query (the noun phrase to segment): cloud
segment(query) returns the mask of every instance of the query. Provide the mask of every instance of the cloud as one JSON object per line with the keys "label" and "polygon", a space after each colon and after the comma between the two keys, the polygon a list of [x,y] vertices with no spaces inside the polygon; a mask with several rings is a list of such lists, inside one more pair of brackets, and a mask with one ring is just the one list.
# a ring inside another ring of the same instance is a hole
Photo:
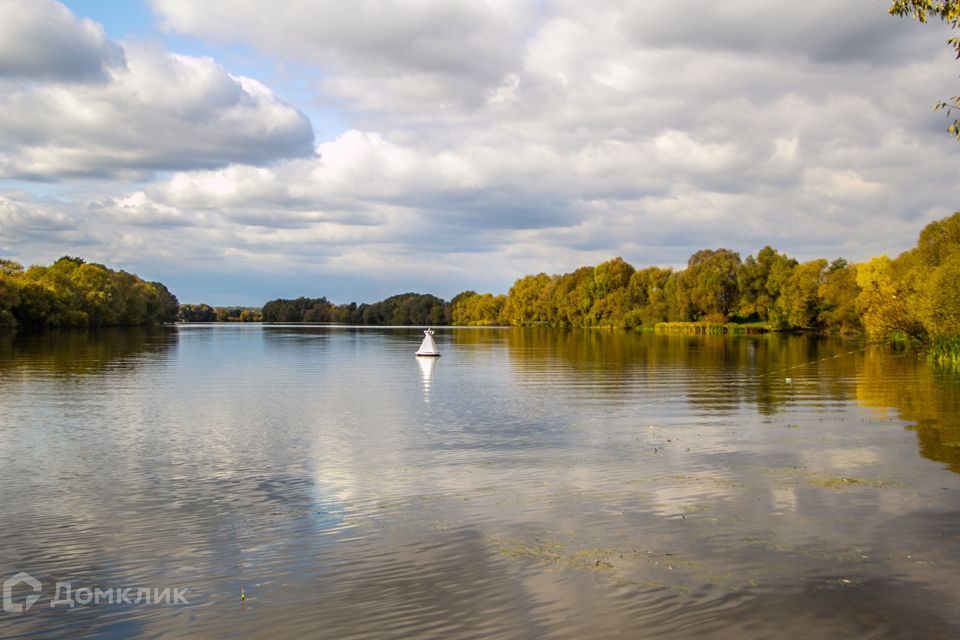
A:
{"label": "cloud", "polygon": [[[20,19],[20,11],[12,11],[18,41],[28,41],[43,54],[40,58],[49,69],[31,74],[30,81],[0,80],[0,178],[61,179],[71,176],[136,176],[148,171],[217,167],[236,162],[260,164],[287,157],[313,154],[313,133],[309,120],[297,109],[279,100],[269,88],[254,79],[231,75],[212,59],[170,53],[156,46],[129,43],[122,49],[104,39],[100,26],[74,18],[61,4],[38,3],[25,12],[29,17],[43,13],[53,26],[39,19]],[[125,64],[99,67],[104,76],[100,82],[66,82],[54,73],[63,48],[72,42],[70,38],[46,40],[54,28],[77,41],[94,34],[105,50],[113,50]]]}
{"label": "cloud", "polygon": [[87,19],[79,19],[61,4],[46,0],[0,0],[0,78],[10,77],[34,80],[87,81],[102,81],[108,78],[112,70],[123,68],[125,62],[122,48],[108,40],[101,25]]}
{"label": "cloud", "polygon": [[[338,301],[375,299],[399,290],[420,289],[450,296],[462,289],[505,291],[521,273],[567,270],[620,255],[637,265],[682,265],[696,249],[724,246],[748,255],[768,243],[801,259],[842,256],[855,260],[911,247],[923,223],[957,209],[959,147],[943,131],[948,122],[929,107],[955,83],[956,68],[941,30],[892,19],[872,0],[847,3],[649,3],[449,4],[288,3],[268,13],[257,3],[192,3],[158,0],[153,6],[168,29],[219,41],[247,43],[279,59],[311,65],[323,75],[315,99],[340,107],[351,128],[309,149],[298,145],[298,114],[258,83],[231,75],[212,61],[126,45],[126,66],[101,87],[48,85],[40,92],[21,86],[0,101],[20,124],[3,130],[0,165],[54,177],[161,166],[172,170],[135,187],[116,182],[98,193],[67,192],[59,202],[11,195],[19,213],[0,230],[4,245],[47,258],[76,224],[101,261],[175,266],[184,272],[233,274],[257,283],[249,298],[211,301],[254,303],[279,295],[329,295]],[[76,132],[112,111],[137,115],[124,127],[89,125],[96,136]],[[26,234],[36,214],[35,229],[55,221],[46,241]],[[118,165],[109,155],[121,153],[131,156]]]}
{"label": "cloud", "polygon": [[336,0],[292,0],[265,13],[261,4],[253,1],[213,0],[201,3],[184,0],[153,0],[151,4],[165,29],[222,41],[249,43],[268,54],[320,66],[330,74],[325,84],[330,91],[353,101],[356,107],[368,110],[391,109],[432,104],[435,109],[480,103],[487,88],[494,86],[515,63],[538,12],[537,3],[530,0],[467,0],[455,3],[444,0],[386,0],[382,2],[340,2]]}
{"label": "cloud", "polygon": [[641,47],[672,48],[700,51],[732,51],[783,58],[800,57],[823,63],[902,63],[915,60],[923,55],[914,30],[917,26],[891,19],[875,0],[851,0],[841,3],[830,0],[810,0],[800,3],[777,3],[764,0],[742,0],[720,3],[709,0],[690,0],[680,3],[664,0],[649,0],[627,5],[619,24],[626,36]]}

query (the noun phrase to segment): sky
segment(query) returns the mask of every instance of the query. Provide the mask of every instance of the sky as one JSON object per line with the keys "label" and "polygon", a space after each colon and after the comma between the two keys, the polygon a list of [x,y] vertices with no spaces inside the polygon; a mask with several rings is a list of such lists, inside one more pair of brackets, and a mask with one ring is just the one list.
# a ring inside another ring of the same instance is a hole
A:
{"label": "sky", "polygon": [[335,302],[370,302],[408,290],[450,297],[465,289],[505,293],[516,278],[531,272],[559,273],[620,256],[636,266],[682,266],[696,249],[725,247],[747,256],[768,244],[800,260],[842,257],[855,261],[908,249],[925,224],[960,209],[960,145],[945,130],[950,120],[931,106],[958,93],[960,70],[942,23],[921,24],[888,16],[884,0],[732,1],[383,0],[379,2],[215,0],[98,1],[0,0],[0,256],[36,265],[70,254],[166,283],[182,302],[257,306],[274,297],[325,296]]}

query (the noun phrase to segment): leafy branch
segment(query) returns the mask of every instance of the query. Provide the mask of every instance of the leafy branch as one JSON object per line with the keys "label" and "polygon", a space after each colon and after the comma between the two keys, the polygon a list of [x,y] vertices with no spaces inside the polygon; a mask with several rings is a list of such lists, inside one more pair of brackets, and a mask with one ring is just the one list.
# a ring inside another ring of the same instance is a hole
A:
{"label": "leafy branch", "polygon": [[[960,29],[960,0],[894,0],[888,13],[901,17],[909,17],[917,20],[922,23],[927,23],[930,17],[938,17],[949,25],[953,29]],[[948,101],[943,101],[934,106],[935,111],[945,110],[949,118],[952,114],[954,109],[960,110],[960,96],[954,96]],[[960,140],[960,119],[956,119],[948,128],[948,132]],[[946,41],[957,51],[957,59],[960,59],[960,37],[952,37]]]}

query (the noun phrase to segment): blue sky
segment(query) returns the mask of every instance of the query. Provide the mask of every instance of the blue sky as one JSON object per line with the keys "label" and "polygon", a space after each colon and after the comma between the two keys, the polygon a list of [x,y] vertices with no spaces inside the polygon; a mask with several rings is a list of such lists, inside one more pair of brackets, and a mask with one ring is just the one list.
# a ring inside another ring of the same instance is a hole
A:
{"label": "blue sky", "polygon": [[165,282],[185,302],[256,305],[276,296],[326,296],[336,301],[371,301],[405,290],[451,296],[464,289],[503,292],[523,273],[567,271],[619,255],[636,265],[680,266],[697,249],[727,247],[749,255],[768,243],[800,259],[843,256],[854,261],[909,248],[924,224],[960,208],[959,146],[944,131],[949,121],[930,107],[955,93],[960,65],[952,57],[944,24],[921,25],[890,17],[877,0],[715,3],[707,0],[628,2],[385,0],[376,4],[295,0],[269,5],[241,0],[123,2],[0,0],[0,254],[27,263],[44,263],[64,254],[78,255]]}
{"label": "blue sky", "polygon": [[264,81],[284,100],[295,104],[308,115],[318,136],[334,137],[349,127],[343,113],[335,108],[327,106],[315,94],[311,85],[321,77],[321,71],[309,65],[274,60],[242,42],[224,43],[209,41],[186,34],[173,33],[161,29],[148,3],[135,0],[116,2],[100,0],[75,0],[63,3],[79,16],[90,18],[101,24],[110,38],[116,40],[135,40],[152,39],[161,41],[169,51],[190,55],[213,57],[233,73],[252,77]]}

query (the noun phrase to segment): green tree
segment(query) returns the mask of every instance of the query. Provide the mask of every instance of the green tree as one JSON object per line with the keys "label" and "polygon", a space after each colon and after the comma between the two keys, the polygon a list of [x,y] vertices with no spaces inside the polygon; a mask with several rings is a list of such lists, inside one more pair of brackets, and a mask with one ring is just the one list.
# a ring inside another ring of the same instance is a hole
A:
{"label": "green tree", "polygon": [[11,260],[0,259],[0,331],[16,327],[16,319],[12,311],[20,304],[19,283],[18,277],[23,271],[23,266]]}
{"label": "green tree", "polygon": [[749,255],[737,273],[738,286],[740,293],[738,315],[746,319],[756,318],[762,321],[771,321],[775,326],[785,324],[786,319],[781,317],[776,305],[783,286],[798,263],[794,260],[766,245],[755,257]]}
{"label": "green tree", "polygon": [[668,320],[670,316],[670,306],[666,290],[667,283],[673,274],[672,269],[664,269],[657,267],[650,267],[633,272],[628,285],[630,309],[623,325],[631,327],[644,325],[653,327],[656,323]]}
{"label": "green tree", "polygon": [[599,264],[593,271],[593,289],[592,293],[593,303],[589,312],[590,324],[594,326],[617,327],[624,327],[627,314],[631,307],[631,298],[629,288],[630,281],[635,271],[633,267],[619,256],[609,261]]}
{"label": "green tree", "polygon": [[725,322],[734,309],[739,297],[737,276],[741,263],[739,253],[723,248],[715,250],[702,250],[695,253],[689,259],[687,268],[681,275],[678,283],[679,297],[682,303],[688,303],[695,319],[705,318],[712,321]]}
{"label": "green tree", "polygon": [[838,331],[842,333],[859,333],[863,328],[860,316],[857,310],[857,301],[860,291],[856,278],[857,268],[848,264],[846,260],[839,258],[830,263],[818,291],[821,304],[818,320],[820,325],[832,331]]}
{"label": "green tree", "polygon": [[593,295],[594,299],[600,299],[617,290],[627,288],[635,269],[621,257],[617,257],[609,261],[597,265],[593,271]]}
{"label": "green tree", "polygon": [[205,304],[183,304],[179,306],[178,320],[185,322],[192,323],[215,322],[217,319],[217,314],[215,309],[209,305]]}
{"label": "green tree", "polygon": [[800,264],[793,270],[783,285],[780,296],[777,301],[777,307],[789,327],[803,329],[815,329],[820,327],[820,300],[818,294],[820,288],[823,283],[827,264],[826,259],[818,259]]}
{"label": "green tree", "polygon": [[[111,326],[119,324],[127,303],[119,293],[117,283],[117,274],[109,271],[102,265],[86,263],[82,263],[70,271],[70,277],[72,284],[75,289],[82,309],[87,315],[88,323],[94,326]],[[64,257],[58,264],[68,260]]]}
{"label": "green tree", "polygon": [[[945,22],[954,30],[960,28],[960,0],[894,0],[889,10],[890,14],[902,17],[906,16],[924,23],[931,17],[939,18]],[[948,101],[939,102],[934,108],[938,110],[945,109],[949,117],[954,109],[960,109],[960,96],[954,96]],[[960,119],[954,121],[947,130],[960,140]],[[946,41],[957,51],[957,58],[960,59],[960,37],[954,36]]]}

